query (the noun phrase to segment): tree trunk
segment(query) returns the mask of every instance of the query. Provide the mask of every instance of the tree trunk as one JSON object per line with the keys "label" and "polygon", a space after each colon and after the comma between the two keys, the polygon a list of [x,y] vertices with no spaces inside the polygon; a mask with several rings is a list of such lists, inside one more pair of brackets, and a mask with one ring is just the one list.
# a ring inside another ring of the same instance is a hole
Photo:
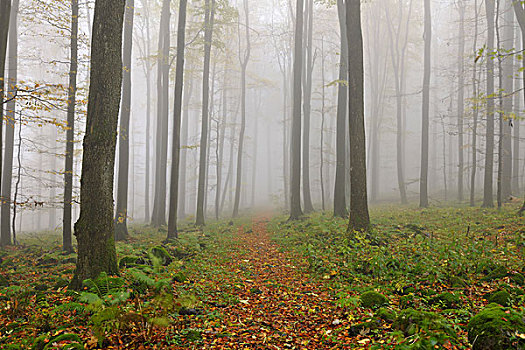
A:
{"label": "tree trunk", "polygon": [[71,50],[69,78],[68,98],[67,109],[67,124],[68,128],[66,132],[65,174],[64,197],[63,220],[63,250],[69,253],[73,251],[72,240],[72,204],[73,178],[74,146],[75,120],[76,94],[77,88],[78,52],[78,24],[79,7],[78,0],[71,0],[71,7],[72,11],[71,16],[71,37],[70,50]]}
{"label": "tree trunk", "polygon": [[189,138],[189,113],[190,103],[193,91],[193,80],[189,78],[185,87],[184,95],[182,123],[181,133],[182,131],[181,140],[182,145],[181,149],[180,173],[179,190],[178,219],[184,219],[186,215],[187,184],[187,172],[188,174],[187,165],[188,149],[187,149]]}
{"label": "tree trunk", "polygon": [[180,154],[181,142],[180,138],[181,134],[181,128],[182,100],[184,76],[184,67],[186,15],[187,0],[181,0],[179,6],[179,13],[177,37],[176,79],[175,84],[173,137],[172,146],[172,166],[171,173],[170,196],[169,218],[168,225],[168,234],[167,239],[174,239],[178,238],[177,223],[177,214],[179,198],[179,176]]}
{"label": "tree trunk", "polygon": [[120,241],[127,240],[129,236],[127,227],[128,209],[128,196],[130,145],[130,125],[131,103],[131,82],[133,31],[134,9],[134,0],[126,0],[126,5],[124,25],[123,62],[123,84],[119,136],[119,154],[118,173],[117,196],[117,201],[115,223],[115,240]]}
{"label": "tree trunk", "polygon": [[2,182],[1,195],[2,199],[1,208],[1,218],[0,225],[2,246],[11,245],[11,232],[10,228],[11,222],[11,203],[12,175],[13,163],[14,143],[16,98],[17,88],[18,62],[18,20],[19,0],[13,0],[11,10],[9,24],[8,62],[7,97],[8,101],[6,106],[7,114],[6,112],[5,151],[2,175]]}
{"label": "tree trunk", "polygon": [[[3,146],[3,128],[4,112],[5,78],[5,70],[6,56],[8,41],[8,35],[10,23],[11,5],[11,0],[0,0],[0,192],[2,185],[2,163],[3,154],[2,150]],[[10,236],[0,234],[0,246],[8,245],[11,241]]]}
{"label": "tree trunk", "polygon": [[311,197],[310,182],[310,130],[311,108],[312,83],[313,69],[314,62],[313,57],[312,39],[313,35],[313,0],[306,0],[306,6],[305,15],[306,19],[304,24],[306,39],[305,37],[304,54],[304,77],[303,82],[304,86],[303,111],[304,115],[303,136],[303,155],[303,197],[305,213],[309,213],[314,211]]}
{"label": "tree trunk", "polygon": [[118,274],[117,260],[114,239],[114,217],[113,188],[116,141],[122,81],[122,34],[125,3],[111,0],[96,0],[91,55],[91,70],[86,129],[83,146],[84,153],[82,162],[80,218],[75,225],[75,233],[78,243],[78,258],[75,273],[70,287],[79,291],[84,280],[97,277],[102,271],[111,274]]}
{"label": "tree trunk", "polygon": [[[513,157],[512,180],[512,192],[514,195],[518,195],[520,191],[519,176],[520,178],[520,126],[521,122],[520,118],[515,118],[513,128],[514,128],[513,141],[513,151],[512,153]],[[520,94],[516,94],[515,97],[514,109],[517,114],[520,109],[520,102],[521,98]],[[518,43],[522,44],[521,45],[521,50],[523,50],[525,46],[520,38],[520,33],[518,30],[516,33],[516,45],[519,49]],[[524,87],[520,80],[517,80],[515,89],[518,90]]]}
{"label": "tree trunk", "polygon": [[428,193],[428,164],[429,142],[429,111],[431,67],[431,46],[432,32],[431,15],[430,0],[424,0],[425,14],[425,28],[424,32],[425,48],[424,70],[422,116],[422,134],[421,157],[420,197],[420,207],[425,208],[429,206]]}
{"label": "tree trunk", "polygon": [[240,24],[239,27],[239,60],[241,67],[241,125],[239,139],[237,159],[236,183],[234,205],[232,218],[237,218],[239,211],[242,177],[242,162],[244,146],[244,138],[246,126],[246,76],[247,66],[250,58],[251,50],[250,36],[249,19],[249,11],[248,0],[244,0],[245,23],[246,47],[244,53],[242,53],[240,35]]}
{"label": "tree trunk", "polygon": [[352,233],[355,231],[367,231],[370,225],[370,221],[368,208],[366,162],[366,142],[364,116],[364,68],[363,43],[361,21],[361,7],[360,0],[346,0],[346,6],[347,32],[349,60],[348,68],[349,98],[350,162],[350,189],[351,193],[350,204],[350,215],[348,231]]}
{"label": "tree trunk", "polygon": [[296,10],[294,56],[293,81],[293,101],[292,124],[291,155],[291,193],[290,220],[297,220],[302,214],[300,192],[301,194],[301,107],[302,93],[301,80],[303,60],[302,55],[303,33],[303,19],[304,0],[297,0],[296,5]]}
{"label": "tree trunk", "polygon": [[166,224],[166,197],[167,167],[168,127],[169,87],[169,76],[170,22],[170,0],[163,0],[159,36],[159,48],[157,64],[157,92],[158,96],[157,107],[157,112],[158,116],[157,123],[157,143],[156,148],[155,187],[152,218],[152,225],[156,227],[162,226]]}
{"label": "tree trunk", "polygon": [[199,172],[198,191],[197,202],[196,225],[201,226],[205,224],[204,200],[205,195],[206,173],[207,166],[206,161],[207,157],[209,116],[209,89],[210,71],[211,51],[213,35],[213,30],[215,11],[215,0],[205,0],[205,26],[204,49],[204,60],[202,109],[202,123],[201,130],[200,151]]}
{"label": "tree trunk", "polygon": [[460,15],[459,24],[459,37],[458,60],[458,113],[457,117],[458,119],[458,160],[459,158],[458,167],[458,199],[461,203],[464,198],[464,192],[463,188],[464,184],[464,133],[463,129],[464,127],[464,101],[465,69],[464,64],[465,42],[465,4],[462,0],[458,2],[459,17]]}
{"label": "tree trunk", "polygon": [[[494,144],[494,66],[494,62],[492,58],[488,56],[487,61],[487,115],[486,145],[484,183],[484,192],[483,207],[493,207],[493,190]],[[485,0],[488,29],[487,52],[491,52],[494,48],[494,19],[495,5],[494,0]]]}
{"label": "tree trunk", "polygon": [[348,42],[346,34],[346,9],[343,0],[337,0],[337,4],[341,42],[341,49],[339,71],[338,98],[337,105],[336,147],[336,169],[334,189],[334,216],[339,217],[346,217],[348,214],[346,203],[346,173],[345,160],[347,156],[346,151],[346,137],[347,133],[346,122],[348,114],[348,91],[347,84],[343,82],[347,79],[348,53]]}
{"label": "tree trunk", "polygon": [[[470,184],[471,184],[470,193],[470,206],[475,206],[475,192],[476,184],[477,162],[477,138],[478,118],[479,114],[477,98],[478,99],[477,65],[478,64],[474,63],[473,70],[472,82],[473,90],[473,99],[474,103],[473,110],[473,117],[472,140],[472,166]],[[473,50],[474,57],[476,57],[478,48],[477,47],[478,30],[479,22],[478,4],[478,0],[475,0],[475,28]]]}

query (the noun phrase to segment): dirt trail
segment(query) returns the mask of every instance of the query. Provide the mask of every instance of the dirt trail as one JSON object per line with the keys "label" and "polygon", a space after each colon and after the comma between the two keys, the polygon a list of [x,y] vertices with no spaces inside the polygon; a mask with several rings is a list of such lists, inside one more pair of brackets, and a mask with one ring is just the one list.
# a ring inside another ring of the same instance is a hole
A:
{"label": "dirt trail", "polygon": [[242,286],[239,296],[240,302],[223,310],[226,316],[227,332],[232,336],[221,338],[207,335],[207,348],[240,349],[248,348],[267,349],[328,349],[345,347],[332,342],[329,338],[338,323],[337,316],[340,312],[336,308],[326,287],[312,281],[304,274],[306,259],[292,257],[289,253],[281,252],[279,246],[271,241],[267,226],[267,220],[263,217],[254,219],[251,229],[240,228],[238,234],[238,242],[245,254],[232,254],[231,268],[249,278],[241,279]]}

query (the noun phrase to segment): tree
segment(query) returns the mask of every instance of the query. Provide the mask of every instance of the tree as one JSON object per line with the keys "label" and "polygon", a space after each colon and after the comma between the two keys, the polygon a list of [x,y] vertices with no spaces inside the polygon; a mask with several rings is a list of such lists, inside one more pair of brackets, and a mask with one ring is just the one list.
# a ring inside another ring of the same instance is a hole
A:
{"label": "tree", "polygon": [[425,13],[424,36],[425,43],[423,93],[422,111],[422,135],[421,158],[420,194],[420,207],[425,208],[429,206],[428,195],[428,165],[429,143],[429,118],[430,96],[431,61],[431,40],[432,33],[430,0],[424,0]]}
{"label": "tree", "polygon": [[170,26],[170,0],[163,0],[159,33],[159,37],[157,67],[157,126],[156,135],[157,141],[156,145],[155,168],[155,180],[154,197],[152,217],[151,221],[153,226],[159,227],[166,224],[166,209],[167,159],[168,137],[169,77],[169,64],[170,36],[169,30]]}
{"label": "tree", "polygon": [[125,2],[109,0],[96,0],[93,27],[93,37],[92,41],[90,83],[86,129],[83,145],[84,152],[82,166],[80,197],[80,217],[75,225],[75,234],[78,244],[78,259],[71,287],[75,289],[80,289],[84,280],[97,277],[102,271],[111,274],[118,274],[118,269],[114,239],[114,220],[113,185],[117,130],[122,82],[122,37]]}
{"label": "tree", "polygon": [[[493,207],[493,185],[494,153],[494,62],[491,57],[487,57],[487,110],[486,145],[484,183],[484,192],[483,207]],[[488,28],[487,35],[487,49],[489,52],[494,49],[494,34],[495,30],[494,23],[495,5],[494,0],[485,0],[486,9],[487,23]]]}
{"label": "tree", "polygon": [[301,118],[302,88],[301,80],[303,60],[302,55],[303,33],[303,19],[304,0],[297,0],[296,5],[295,37],[294,50],[293,81],[293,99],[292,116],[291,159],[291,191],[290,220],[297,220],[302,215],[301,200],[300,196],[301,188]]}
{"label": "tree", "polygon": [[[2,143],[3,135],[2,131],[3,127],[4,104],[5,74],[5,70],[6,54],[8,42],[9,23],[11,11],[11,0],[0,0],[0,188],[1,190],[2,167]],[[9,245],[11,240],[9,236],[1,234],[0,239],[0,246]]]}
{"label": "tree", "polygon": [[366,144],[364,118],[364,67],[363,42],[361,20],[361,7],[360,0],[346,0],[346,17],[348,48],[348,76],[350,148],[350,188],[351,192],[350,207],[350,213],[348,232],[361,231],[367,231],[370,225],[370,221],[368,207],[366,161]]}
{"label": "tree", "polygon": [[[517,21],[520,27],[522,43],[522,49],[525,49],[525,11],[524,4],[520,1],[514,1],[513,6]],[[522,59],[522,68],[523,74],[522,72],[523,87],[525,87],[525,60]],[[525,203],[520,211],[521,215],[525,210]],[[518,141],[518,145],[517,149],[519,149],[519,138]],[[525,96],[525,89],[522,90]],[[517,178],[517,173],[513,175]],[[519,124],[519,120],[515,122]],[[517,157],[516,153],[513,157]],[[517,162],[519,166],[519,159]]]}
{"label": "tree", "polygon": [[204,60],[203,78],[202,91],[203,95],[202,100],[202,118],[199,163],[199,174],[198,185],[197,202],[196,225],[201,226],[205,224],[205,219],[204,206],[206,181],[207,159],[208,138],[209,120],[209,96],[211,51],[213,35],[213,30],[215,11],[215,0],[205,0],[205,15]]}
{"label": "tree", "polygon": [[234,218],[238,216],[240,201],[240,197],[242,178],[242,163],[244,144],[244,138],[246,126],[246,72],[250,57],[251,51],[249,20],[249,7],[248,0],[243,1],[246,20],[245,26],[246,44],[244,52],[242,53],[240,37],[240,25],[239,28],[239,60],[241,67],[241,124],[238,149],[237,162],[235,197],[233,213]]}
{"label": "tree", "polygon": [[347,134],[346,123],[348,112],[348,94],[346,80],[348,60],[348,41],[346,35],[346,9],[343,0],[337,0],[337,6],[340,31],[341,49],[339,71],[338,98],[337,109],[336,144],[336,169],[334,193],[334,216],[339,217],[346,217],[348,214],[346,203],[346,180],[346,171],[345,167],[346,151],[346,136]]}
{"label": "tree", "polygon": [[458,58],[458,106],[457,104],[458,112],[458,158],[459,159],[458,166],[458,200],[461,202],[464,198],[463,194],[464,178],[464,130],[464,102],[465,68],[464,60],[465,46],[465,4],[463,0],[458,1],[458,9],[460,18],[459,21],[459,35]]}
{"label": "tree", "polygon": [[175,84],[175,88],[174,113],[173,117],[174,125],[172,148],[172,166],[171,173],[170,196],[169,216],[168,227],[168,234],[167,239],[174,239],[178,238],[177,227],[177,218],[179,186],[179,175],[181,138],[181,128],[182,100],[184,77],[185,31],[186,25],[186,16],[187,0],[181,0],[179,6],[179,13],[177,37],[176,79]]}
{"label": "tree", "polygon": [[[477,65],[475,61],[473,68],[472,76],[473,96],[472,100],[474,101],[473,112],[472,142],[472,166],[470,184],[470,206],[475,207],[475,194],[477,166],[477,142],[478,116],[479,114],[477,98],[478,98]],[[474,35],[473,52],[475,58],[478,53],[477,42],[479,27],[479,21],[478,0],[476,0],[474,5],[475,7],[475,26]]]}
{"label": "tree", "polygon": [[63,250],[69,252],[73,252],[72,239],[72,210],[73,174],[74,150],[75,116],[76,101],[77,85],[78,57],[78,45],[79,7],[78,0],[71,0],[71,20],[70,59],[69,80],[67,110],[67,123],[66,142],[65,165],[65,174],[63,220]]}
{"label": "tree", "polygon": [[303,55],[304,64],[303,65],[303,96],[304,94],[303,103],[304,122],[303,125],[303,191],[304,209],[306,213],[314,212],[314,208],[312,203],[310,185],[310,135],[312,86],[314,63],[312,43],[313,31],[313,0],[306,0],[306,4],[304,29],[305,41]]}
{"label": "tree", "polygon": [[18,73],[18,20],[19,0],[14,0],[11,7],[9,26],[9,41],[8,45],[9,53],[8,58],[9,64],[7,85],[8,83],[7,93],[8,103],[7,101],[5,151],[1,185],[2,183],[1,194],[2,201],[1,206],[1,218],[0,225],[2,246],[11,244],[11,212],[12,172],[13,164],[15,123],[16,101]]}
{"label": "tree", "polygon": [[134,9],[134,0],[126,0],[126,6],[124,23],[123,64],[123,83],[121,109],[119,136],[119,155],[117,191],[117,201],[115,223],[115,239],[118,241],[126,240],[129,236],[127,227],[128,209],[128,199],[129,165],[130,131],[131,97],[131,83],[133,31]]}

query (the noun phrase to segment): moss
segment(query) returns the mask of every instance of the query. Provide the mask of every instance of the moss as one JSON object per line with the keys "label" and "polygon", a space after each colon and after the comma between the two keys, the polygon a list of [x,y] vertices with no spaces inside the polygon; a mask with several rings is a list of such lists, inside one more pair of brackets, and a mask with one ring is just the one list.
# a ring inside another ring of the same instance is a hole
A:
{"label": "moss", "polygon": [[471,319],[467,327],[468,333],[468,340],[472,345],[472,350],[493,350],[522,349],[525,345],[525,340],[519,340],[519,344],[515,344],[513,339],[516,333],[525,333],[525,323],[522,316],[511,310],[500,307],[491,307],[483,310]]}
{"label": "moss", "polygon": [[366,308],[377,308],[389,304],[388,298],[381,294],[374,291],[369,291],[364,293],[363,293],[360,298],[361,302],[361,305]]}
{"label": "moss", "polygon": [[518,285],[523,286],[525,285],[525,278],[522,274],[518,273],[514,273],[516,274],[512,274],[510,278],[512,282]]}
{"label": "moss", "polygon": [[448,292],[446,292],[438,295],[430,299],[430,304],[434,305],[437,304],[442,306],[447,309],[452,309],[457,308],[460,303],[460,298],[456,295],[452,293]]}
{"label": "moss", "polygon": [[487,275],[483,280],[488,281],[490,281],[503,278],[507,276],[508,272],[507,268],[503,266],[498,266]]}
{"label": "moss", "polygon": [[122,258],[121,258],[119,262],[119,268],[129,267],[137,265],[137,261],[138,262],[140,258],[139,257],[131,256],[126,256]]}
{"label": "moss", "polygon": [[8,287],[10,284],[8,278],[1,274],[0,275],[0,287]]}
{"label": "moss", "polygon": [[404,309],[406,308],[413,307],[414,303],[416,299],[413,293],[408,295],[402,296],[399,300],[399,304],[400,308]]}
{"label": "moss", "polygon": [[397,315],[396,315],[395,311],[385,308],[381,308],[376,311],[374,316],[377,318],[381,319],[388,322],[394,322],[396,318]]}
{"label": "moss", "polygon": [[441,333],[453,337],[455,336],[455,332],[445,319],[436,313],[420,311],[411,308],[402,311],[393,324],[394,329],[402,331],[407,336],[412,336],[423,330],[428,333]]}
{"label": "moss", "polygon": [[511,296],[507,291],[503,290],[493,293],[488,299],[489,303],[495,303],[505,307],[510,306],[511,302]]}
{"label": "moss", "polygon": [[160,246],[157,246],[152,248],[150,252],[155,258],[159,259],[162,264],[162,265],[166,266],[170,264],[173,260],[171,256],[164,247]]}
{"label": "moss", "polygon": [[468,285],[467,284],[464,280],[459,277],[455,276],[453,276],[449,278],[449,283],[452,288],[464,288]]}

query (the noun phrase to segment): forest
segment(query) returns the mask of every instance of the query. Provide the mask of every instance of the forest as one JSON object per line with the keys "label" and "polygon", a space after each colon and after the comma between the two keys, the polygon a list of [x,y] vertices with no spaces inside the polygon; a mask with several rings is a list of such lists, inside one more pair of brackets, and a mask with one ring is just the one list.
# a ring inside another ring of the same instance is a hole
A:
{"label": "forest", "polygon": [[0,0],[0,349],[65,349],[430,349],[525,350],[525,132],[520,130],[525,114],[525,0]]}

